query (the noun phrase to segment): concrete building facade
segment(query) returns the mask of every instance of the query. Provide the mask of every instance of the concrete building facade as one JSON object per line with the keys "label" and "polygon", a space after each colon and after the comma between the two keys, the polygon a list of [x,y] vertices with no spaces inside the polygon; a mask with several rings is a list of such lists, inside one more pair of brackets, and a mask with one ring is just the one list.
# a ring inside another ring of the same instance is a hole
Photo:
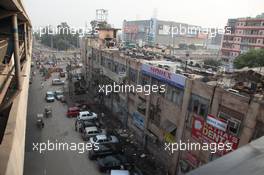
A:
{"label": "concrete building facade", "polygon": [[229,19],[227,25],[229,28],[228,32],[224,34],[222,44],[221,50],[222,58],[227,62],[231,61],[242,53],[244,53],[252,49],[264,48],[264,13],[262,14],[252,18],[251,17],[245,18]]}
{"label": "concrete building facade", "polygon": [[[144,148],[147,149],[157,157],[160,161],[164,163],[169,174],[184,174],[191,170],[218,158],[228,153],[227,151],[217,152],[213,154],[209,151],[195,150],[177,151],[173,153],[165,149],[165,143],[178,143],[182,142],[203,143],[217,143],[228,142],[232,143],[232,149],[234,150],[248,143],[252,140],[259,137],[264,134],[262,129],[263,123],[262,115],[263,107],[263,95],[258,90],[263,83],[259,77],[260,75],[255,75],[241,76],[249,78],[246,80],[242,80],[238,73],[237,77],[216,76],[212,77],[205,75],[198,76],[187,71],[183,73],[177,73],[177,69],[178,63],[155,58],[151,60],[147,60],[131,57],[126,55],[117,48],[107,48],[101,45],[99,48],[97,42],[98,38],[90,37],[83,39],[82,50],[82,56],[84,64],[84,72],[90,93],[98,94],[98,100],[112,111],[126,127],[133,131]],[[147,95],[141,92],[129,92],[111,93],[107,95],[98,93],[98,85],[114,85],[114,83],[121,85],[165,85],[166,89],[165,92],[151,93]],[[260,82],[254,92],[248,93],[247,88],[253,86],[256,82]],[[223,83],[226,79],[237,80],[227,89],[227,84]],[[201,79],[200,77],[205,77],[210,80]],[[240,91],[233,89],[230,88],[240,89]]]}
{"label": "concrete building facade", "polygon": [[180,23],[171,21],[167,21],[159,20],[155,18],[152,18],[149,20],[123,21],[123,27],[122,31],[123,37],[123,42],[136,43],[140,45],[151,45],[153,46],[157,44],[164,46],[171,46],[178,47],[179,44],[189,44],[187,45],[193,44],[201,46],[205,46],[207,38],[207,36],[195,32],[194,29],[202,28],[199,26],[191,25],[184,23]]}

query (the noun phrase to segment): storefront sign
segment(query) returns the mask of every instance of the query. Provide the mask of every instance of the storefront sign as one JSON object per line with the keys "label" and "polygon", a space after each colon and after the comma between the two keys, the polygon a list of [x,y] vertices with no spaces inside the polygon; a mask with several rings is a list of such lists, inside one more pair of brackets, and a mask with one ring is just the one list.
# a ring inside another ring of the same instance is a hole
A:
{"label": "storefront sign", "polygon": [[192,167],[197,167],[199,165],[199,161],[196,156],[189,152],[185,152],[187,153],[183,154],[183,159],[189,163]]}
{"label": "storefront sign", "polygon": [[[201,142],[214,143],[224,143],[222,144],[232,143],[232,148],[233,150],[237,149],[239,141],[239,138],[236,137],[221,130],[206,123],[203,118],[198,116],[194,116],[193,118],[192,133],[192,137],[197,140]],[[221,153],[223,154],[227,153],[225,152]]]}
{"label": "storefront sign", "polygon": [[220,129],[218,130],[226,131],[227,127],[227,123],[224,122],[217,119],[212,115],[208,114],[207,117],[207,121],[206,119],[207,124],[208,124],[214,127]]}
{"label": "storefront sign", "polygon": [[170,133],[166,132],[164,136],[164,141],[168,143],[175,143],[176,141],[174,136]]}
{"label": "storefront sign", "polygon": [[125,25],[124,28],[124,33],[138,33],[138,26],[136,25]]}
{"label": "storefront sign", "polygon": [[141,69],[143,73],[160,80],[161,81],[171,84],[179,88],[182,88],[182,90],[185,86],[186,77],[180,74],[178,74],[171,72],[168,71],[157,67],[146,64],[143,64],[141,68]]}
{"label": "storefront sign", "polygon": [[141,129],[145,128],[144,127],[144,117],[137,112],[134,112],[133,115],[133,121],[135,125]]}

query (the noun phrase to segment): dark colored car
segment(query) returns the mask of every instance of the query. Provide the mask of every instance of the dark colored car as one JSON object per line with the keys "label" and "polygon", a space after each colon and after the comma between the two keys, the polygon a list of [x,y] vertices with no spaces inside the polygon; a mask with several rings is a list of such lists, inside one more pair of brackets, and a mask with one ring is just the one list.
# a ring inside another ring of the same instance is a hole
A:
{"label": "dark colored car", "polygon": [[80,109],[79,107],[69,107],[67,113],[67,117],[77,117],[79,115]]}
{"label": "dark colored car", "polygon": [[63,96],[64,98],[63,91],[60,90],[56,90],[55,93],[55,98],[58,100],[62,100]]}
{"label": "dark colored car", "polygon": [[125,168],[126,170],[130,165],[130,164],[125,156],[119,154],[117,155],[113,155],[107,156],[98,160],[97,162],[99,170],[102,172],[106,172],[111,170],[115,170],[116,168],[116,170]]}
{"label": "dark colored car", "polygon": [[66,75],[66,73],[62,71],[61,73],[60,71],[60,77],[65,77]]}
{"label": "dark colored car", "polygon": [[98,145],[98,149],[93,149],[88,152],[88,156],[90,160],[96,160],[97,158],[101,158],[111,155],[117,154],[122,152],[121,148],[117,146],[112,144],[107,144],[109,145]]}

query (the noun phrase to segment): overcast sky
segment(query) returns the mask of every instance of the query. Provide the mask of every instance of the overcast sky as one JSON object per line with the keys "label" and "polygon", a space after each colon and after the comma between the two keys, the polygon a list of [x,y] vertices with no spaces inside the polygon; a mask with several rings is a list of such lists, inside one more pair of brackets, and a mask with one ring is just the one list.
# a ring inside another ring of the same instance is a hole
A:
{"label": "overcast sky", "polygon": [[128,20],[143,19],[150,19],[155,14],[153,9],[157,9],[157,18],[163,20],[169,20],[208,27],[223,27],[226,23],[228,18],[244,17],[251,16],[253,17],[264,12],[264,0],[23,0],[26,9],[31,19],[33,26],[38,27],[38,26],[55,25],[65,21],[73,27],[84,27],[86,22],[88,23],[96,17],[96,9],[106,9],[109,11],[108,22],[116,27],[122,27],[122,23],[124,19]]}

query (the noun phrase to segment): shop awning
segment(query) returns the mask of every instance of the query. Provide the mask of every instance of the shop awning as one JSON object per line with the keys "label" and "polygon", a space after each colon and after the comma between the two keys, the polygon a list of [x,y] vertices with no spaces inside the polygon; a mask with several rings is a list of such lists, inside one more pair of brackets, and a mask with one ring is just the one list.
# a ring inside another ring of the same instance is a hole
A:
{"label": "shop awning", "polygon": [[163,128],[165,131],[170,133],[176,129],[177,129],[177,126],[173,123],[170,121],[166,119],[161,123],[162,130]]}

